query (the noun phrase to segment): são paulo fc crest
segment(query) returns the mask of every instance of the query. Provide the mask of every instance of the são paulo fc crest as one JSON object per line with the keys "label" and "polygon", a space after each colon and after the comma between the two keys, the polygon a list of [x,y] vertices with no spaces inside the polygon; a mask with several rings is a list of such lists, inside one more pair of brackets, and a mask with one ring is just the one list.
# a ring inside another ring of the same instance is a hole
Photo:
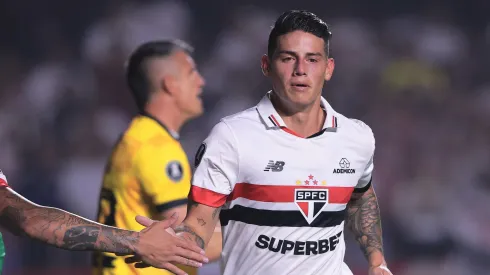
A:
{"label": "s\u00e3o paulo fc crest", "polygon": [[302,214],[308,223],[309,225],[316,219],[328,202],[328,189],[295,189],[295,202],[299,209]]}
{"label": "s\u00e3o paulo fc crest", "polygon": [[[327,184],[326,180],[317,180],[314,176],[310,174],[306,180],[296,180],[297,189],[295,189],[294,200],[300,211],[308,223],[311,224],[318,216],[329,202],[329,191],[326,186]],[[312,188],[300,188],[303,186],[314,187]]]}

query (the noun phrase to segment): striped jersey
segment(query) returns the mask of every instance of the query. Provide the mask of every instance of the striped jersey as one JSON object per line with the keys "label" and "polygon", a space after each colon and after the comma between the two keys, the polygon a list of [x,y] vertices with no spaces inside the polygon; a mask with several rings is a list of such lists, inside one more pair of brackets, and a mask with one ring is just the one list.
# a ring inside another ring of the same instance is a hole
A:
{"label": "striped jersey", "polygon": [[363,192],[369,188],[371,180],[375,142],[371,129],[361,121],[347,118],[333,110],[323,96],[320,102],[327,116],[322,130],[307,138],[300,137],[287,127],[272,105],[269,92],[257,106],[223,119],[214,127],[199,149],[195,161],[196,168],[189,197],[199,203],[214,207],[221,207],[220,220],[222,225],[223,247],[221,262],[221,273],[225,275],[315,274],[348,275],[353,274],[344,262],[345,247],[344,236],[344,223],[346,206],[353,192]]}

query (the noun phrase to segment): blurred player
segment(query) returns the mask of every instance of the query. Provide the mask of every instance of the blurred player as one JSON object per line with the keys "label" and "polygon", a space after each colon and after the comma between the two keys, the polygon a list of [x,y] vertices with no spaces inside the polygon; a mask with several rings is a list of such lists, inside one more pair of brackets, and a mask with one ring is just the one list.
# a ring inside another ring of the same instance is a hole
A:
{"label": "blurred player", "polygon": [[[106,168],[101,192],[98,221],[107,225],[138,231],[142,226],[134,221],[134,216],[139,215],[161,219],[169,218],[173,213],[178,213],[182,220],[186,215],[187,198],[190,188],[191,170],[186,155],[181,146],[178,132],[185,122],[202,114],[203,108],[200,96],[204,82],[191,56],[192,48],[181,41],[174,40],[170,41],[154,41],[146,43],[137,48],[130,56],[126,70],[127,81],[140,112],[133,120],[116,145]],[[94,255],[94,274],[139,274],[143,275],[160,274],[170,274],[166,271],[153,268],[138,269],[124,262],[124,258],[120,258],[108,253]],[[218,258],[221,251],[221,233],[216,231],[215,240],[205,253],[212,260]],[[184,269],[191,274],[197,274],[197,270]]]}
{"label": "blurred player", "polygon": [[352,275],[345,262],[344,221],[353,232],[368,260],[370,275],[387,275],[392,273],[387,269],[383,252],[380,213],[371,181],[375,140],[370,127],[358,120],[348,118],[335,111],[321,95],[325,81],[329,81],[334,70],[334,61],[329,55],[329,41],[331,34],[328,26],[314,14],[304,11],[290,11],[279,16],[270,34],[267,54],[261,60],[263,73],[271,80],[273,90],[267,93],[256,107],[222,119],[213,129],[198,151],[196,158],[198,166],[194,175],[189,200],[188,212],[183,224],[176,229],[177,234],[194,242],[204,248],[211,238],[216,223],[220,220],[223,230],[222,275],[313,274]]}
{"label": "blurred player", "polygon": [[[176,222],[176,217],[147,228],[139,232],[124,230],[99,224],[59,209],[37,205],[24,198],[9,187],[5,176],[0,170],[0,225],[17,235],[23,234],[40,241],[67,250],[90,251],[104,251],[125,254],[138,254],[148,264],[163,268],[168,268],[179,274],[183,275],[186,273],[169,263],[176,262],[193,266],[199,266],[207,260],[203,255],[204,251],[198,247],[169,234],[165,231],[171,224]],[[2,239],[0,234],[0,275],[2,272],[5,250]]]}

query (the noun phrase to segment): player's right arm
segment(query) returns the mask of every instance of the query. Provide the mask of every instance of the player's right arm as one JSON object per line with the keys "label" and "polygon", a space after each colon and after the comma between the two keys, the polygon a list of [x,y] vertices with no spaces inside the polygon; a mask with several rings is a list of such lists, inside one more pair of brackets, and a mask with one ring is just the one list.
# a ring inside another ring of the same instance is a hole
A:
{"label": "player's right arm", "polygon": [[204,249],[210,241],[214,233],[216,225],[219,219],[219,212],[222,207],[212,207],[195,202],[191,200],[189,202],[187,215],[182,224],[175,228],[175,231],[177,235],[196,244],[200,247]]}
{"label": "player's right arm", "polygon": [[236,138],[228,125],[224,122],[219,122],[212,130],[210,134],[200,147],[196,155],[195,163],[196,167],[190,192],[188,198],[189,201],[188,206],[187,215],[182,224],[175,229],[176,233],[183,238],[191,241],[202,248],[207,247],[212,237],[219,219],[221,209],[228,197],[231,193],[238,179],[239,155]]}

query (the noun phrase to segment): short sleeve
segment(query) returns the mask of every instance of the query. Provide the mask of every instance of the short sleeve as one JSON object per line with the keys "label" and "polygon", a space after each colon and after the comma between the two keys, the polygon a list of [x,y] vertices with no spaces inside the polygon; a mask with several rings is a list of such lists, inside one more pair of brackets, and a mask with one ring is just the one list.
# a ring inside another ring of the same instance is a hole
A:
{"label": "short sleeve", "polygon": [[187,204],[187,198],[190,188],[190,176],[186,176],[185,173],[190,173],[187,160],[182,158],[176,151],[175,145],[169,143],[168,145],[152,146],[145,145],[139,151],[134,161],[133,167],[134,167],[136,176],[145,192],[151,199],[157,210],[161,212],[168,210],[175,207]]}
{"label": "short sleeve", "polygon": [[367,126],[369,130],[369,142],[368,147],[369,145],[369,154],[367,158],[368,159],[367,163],[359,180],[358,179],[358,183],[355,188],[354,192],[361,193],[362,193],[368,190],[371,185],[372,181],[372,177],[374,168],[374,161],[375,141],[374,136],[371,130],[366,124],[366,128]]}
{"label": "short sleeve", "polygon": [[8,187],[8,185],[6,177],[2,172],[0,169],[0,187]]}
{"label": "short sleeve", "polygon": [[358,183],[355,188],[355,192],[364,192],[370,187],[372,179],[372,173],[374,169],[373,157],[372,156],[362,174],[360,179],[359,179]]}
{"label": "short sleeve", "polygon": [[198,203],[214,207],[221,207],[226,201],[227,197],[232,191],[238,177],[239,163],[239,157],[237,143],[236,139],[231,129],[225,122],[222,121],[213,127],[211,132],[201,145],[196,153],[195,162],[196,167],[193,179],[189,198]]}

